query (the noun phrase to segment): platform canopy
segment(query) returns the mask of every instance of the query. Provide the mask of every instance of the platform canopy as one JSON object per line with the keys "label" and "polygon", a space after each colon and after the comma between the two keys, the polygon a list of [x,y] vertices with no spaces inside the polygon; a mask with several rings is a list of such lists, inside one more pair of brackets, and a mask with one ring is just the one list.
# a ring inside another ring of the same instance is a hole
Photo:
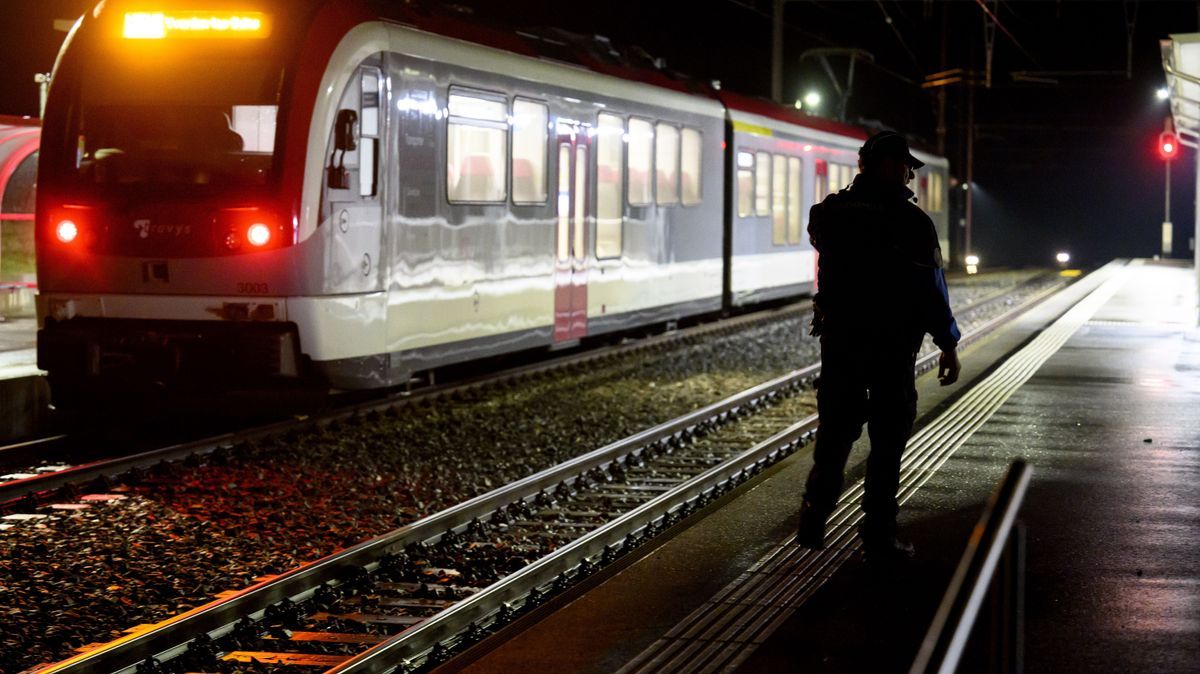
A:
{"label": "platform canopy", "polygon": [[1200,140],[1200,32],[1199,33],[1173,34],[1167,39],[1161,41],[1163,68],[1167,78],[1171,109],[1177,131],[1193,146]]}
{"label": "platform canopy", "polygon": [[[1200,33],[1173,34],[1161,42],[1162,63],[1167,79],[1172,117],[1182,143],[1196,150],[1197,177],[1196,192],[1200,196]],[[1190,242],[1195,266],[1197,292],[1200,297],[1200,198],[1196,198],[1194,234]],[[1200,312],[1197,312],[1197,325],[1200,325]]]}

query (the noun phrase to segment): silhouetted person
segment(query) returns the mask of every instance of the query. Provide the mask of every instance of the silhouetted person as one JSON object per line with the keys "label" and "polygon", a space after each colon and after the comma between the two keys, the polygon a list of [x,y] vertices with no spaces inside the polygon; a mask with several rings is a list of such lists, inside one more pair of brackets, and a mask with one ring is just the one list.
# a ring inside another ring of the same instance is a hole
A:
{"label": "silhouetted person", "polygon": [[863,503],[865,517],[859,531],[869,560],[911,556],[914,549],[896,538],[897,492],[900,461],[916,416],[915,356],[927,331],[941,350],[939,378],[943,386],[956,382],[960,369],[956,349],[960,334],[950,308],[937,235],[931,220],[913,201],[914,193],[905,186],[924,163],[913,157],[903,136],[883,131],[869,138],[859,151],[859,173],[852,185],[812,207],[808,232],[818,254],[818,292],[814,299],[813,334],[820,336],[822,368],[817,391],[819,418],[813,468],[808,476],[797,541],[810,548],[822,548],[826,521],[841,493],[847,456],[866,422],[871,442]]}

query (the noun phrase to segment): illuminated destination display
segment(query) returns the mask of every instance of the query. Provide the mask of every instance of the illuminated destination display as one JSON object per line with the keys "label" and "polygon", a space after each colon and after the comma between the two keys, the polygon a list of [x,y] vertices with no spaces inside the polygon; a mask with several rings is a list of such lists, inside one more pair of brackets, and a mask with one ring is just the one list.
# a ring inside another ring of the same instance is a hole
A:
{"label": "illuminated destination display", "polygon": [[195,12],[183,13],[161,12],[131,12],[125,14],[123,36],[129,39],[163,39],[169,37],[226,37],[259,38],[266,37],[269,26],[264,14],[257,12]]}

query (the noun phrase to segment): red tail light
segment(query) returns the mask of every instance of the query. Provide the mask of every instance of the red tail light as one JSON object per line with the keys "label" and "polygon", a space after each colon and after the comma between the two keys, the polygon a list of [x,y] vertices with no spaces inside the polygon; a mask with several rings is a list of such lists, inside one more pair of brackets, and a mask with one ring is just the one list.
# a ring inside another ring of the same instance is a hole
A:
{"label": "red tail light", "polygon": [[79,235],[79,231],[78,227],[74,221],[69,219],[63,219],[55,226],[55,235],[58,240],[65,244],[69,244],[75,241]]}
{"label": "red tail light", "polygon": [[255,223],[250,225],[247,231],[247,239],[251,245],[258,247],[262,247],[268,244],[272,237],[272,233],[270,227],[263,223]]}
{"label": "red tail light", "polygon": [[94,218],[91,207],[77,204],[64,204],[60,206],[47,208],[46,226],[51,242],[77,249],[85,248],[91,244],[89,236],[89,227]]}
{"label": "red tail light", "polygon": [[235,251],[247,249],[256,250],[273,248],[286,244],[286,239],[274,215],[269,211],[255,207],[223,209],[220,219],[224,225],[223,243],[228,250]]}

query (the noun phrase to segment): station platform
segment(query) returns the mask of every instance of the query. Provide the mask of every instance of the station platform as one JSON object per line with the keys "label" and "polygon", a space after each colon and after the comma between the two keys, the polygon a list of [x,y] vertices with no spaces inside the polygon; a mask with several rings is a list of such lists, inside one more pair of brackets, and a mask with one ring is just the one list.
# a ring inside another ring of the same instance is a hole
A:
{"label": "station platform", "polygon": [[0,321],[0,379],[10,379],[41,374],[36,365],[36,338],[37,326],[35,318],[7,318]]}
{"label": "station platform", "polygon": [[[943,461],[904,482],[900,532],[918,548],[913,562],[880,574],[863,564],[855,543],[822,553],[820,565],[793,542],[803,481],[811,465],[811,446],[779,463],[747,487],[713,505],[692,525],[651,545],[639,558],[569,594],[539,618],[518,623],[503,643],[441,668],[478,674],[518,671],[622,672],[907,672],[988,496],[1016,457],[1028,461],[1034,472],[1020,517],[1027,527],[1024,664],[1027,672],[1194,672],[1200,660],[1200,335],[1193,268],[1137,260],[1115,262],[1088,275],[964,351],[961,384],[940,388],[931,373],[919,379],[919,424],[908,452],[923,443],[945,453]],[[863,476],[867,446],[864,438],[851,455],[845,484],[854,486]],[[977,423],[950,424],[964,404],[981,409]]]}
{"label": "station platform", "polygon": [[31,436],[37,433],[48,421],[49,390],[43,372],[37,368],[36,343],[37,322],[33,317],[10,317],[0,321],[0,443]]}

